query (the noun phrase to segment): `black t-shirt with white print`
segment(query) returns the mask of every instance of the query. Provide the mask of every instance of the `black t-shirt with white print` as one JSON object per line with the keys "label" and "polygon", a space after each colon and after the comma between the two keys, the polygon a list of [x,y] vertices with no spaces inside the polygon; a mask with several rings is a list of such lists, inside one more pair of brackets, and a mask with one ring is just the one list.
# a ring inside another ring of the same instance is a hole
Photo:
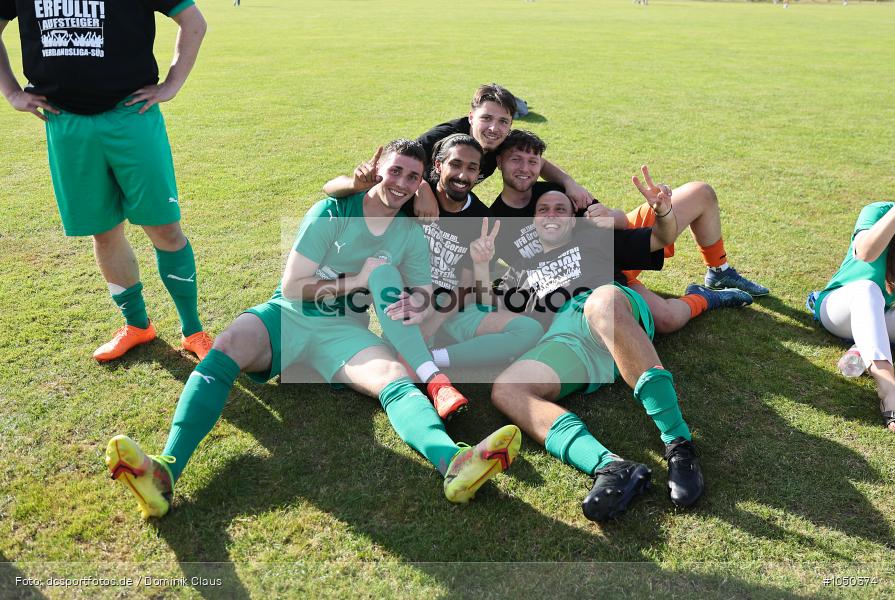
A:
{"label": "black t-shirt with white print", "polygon": [[[461,211],[454,213],[446,211],[440,207],[438,221],[425,225],[423,229],[429,243],[431,270],[433,286],[455,291],[460,285],[460,276],[463,268],[473,269],[473,265],[469,253],[469,245],[481,236],[482,217],[492,217],[489,208],[470,192],[466,204]],[[493,226],[489,222],[489,228]]]}
{"label": "black t-shirt with white print", "polygon": [[153,50],[155,35],[155,11],[170,16],[193,4],[193,0],[0,0],[0,19],[10,21],[18,17],[22,49],[23,71],[28,80],[27,92],[46,96],[51,103],[67,111],[82,114],[97,114],[108,110],[141,87],[157,83],[159,73]]}
{"label": "black t-shirt with white print", "polygon": [[627,280],[621,270],[660,270],[664,262],[664,250],[650,251],[651,228],[617,230],[592,227],[579,223],[569,243],[563,246],[535,256],[520,263],[523,276],[518,287],[504,290],[503,301],[516,311],[525,305],[525,311],[547,328],[558,310],[570,299],[583,292],[616,281],[624,285]]}
{"label": "black t-shirt with white print", "polygon": [[511,267],[515,266],[541,252],[541,245],[534,227],[533,220],[536,203],[540,196],[549,191],[559,191],[564,192],[564,188],[561,184],[543,181],[538,181],[532,187],[531,199],[525,207],[519,208],[508,206],[499,194],[490,208],[495,219],[501,219],[501,227],[495,245],[495,256]]}
{"label": "black t-shirt with white print", "polygon": [[[466,116],[437,125],[422,135],[417,140],[424,148],[427,157],[426,172],[431,169],[433,161],[433,150],[436,143],[447,136],[458,133],[471,135],[471,124]],[[493,174],[496,168],[496,153],[487,151],[483,156],[480,166],[480,171],[477,182],[479,183]]]}

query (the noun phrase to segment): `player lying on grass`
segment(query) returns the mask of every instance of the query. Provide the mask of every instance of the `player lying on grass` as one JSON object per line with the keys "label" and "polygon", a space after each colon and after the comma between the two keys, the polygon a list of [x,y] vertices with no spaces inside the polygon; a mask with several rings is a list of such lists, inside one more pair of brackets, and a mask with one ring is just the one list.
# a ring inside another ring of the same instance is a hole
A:
{"label": "player lying on grass", "polygon": [[895,202],[876,202],[863,207],[857,219],[846,255],[838,270],[824,289],[809,296],[809,307],[826,330],[843,339],[852,340],[863,364],[876,382],[883,427],[895,433],[895,371],[893,365],[891,345],[895,340],[895,251]]}
{"label": "player lying on grass", "polygon": [[[18,17],[24,71],[29,83],[23,91],[13,74],[4,45],[0,39],[0,91],[16,110],[32,113],[45,122],[51,179],[66,236],[92,236],[96,262],[125,324],[92,355],[101,362],[117,359],[134,347],[156,339],[156,331],[147,314],[137,260],[125,234],[124,219],[142,227],[154,247],[159,274],[177,310],[181,326],[181,347],[203,359],[211,347],[211,337],[204,331],[198,314],[197,269],[193,250],[180,225],[181,215],[171,150],[159,104],[174,98],[186,81],[195,62],[207,25],[193,0],[156,0],[110,3],[107,13],[100,2],[28,2],[24,0],[0,0],[0,34],[11,19]],[[173,62],[162,84],[153,51],[156,11],[174,20],[179,27]],[[77,18],[69,18],[74,6]]]}
{"label": "player lying on grass", "polygon": [[[243,312],[215,341],[213,349],[191,374],[179,399],[165,448],[160,456],[147,456],[131,438],[119,435],[109,441],[105,459],[113,477],[134,493],[144,517],[164,515],[170,507],[174,485],[194,451],[219,418],[235,379],[241,371],[262,383],[298,361],[311,366],[328,381],[343,384],[371,397],[378,397],[394,429],[404,441],[428,459],[444,477],[444,493],[451,502],[467,502],[484,482],[508,467],[518,452],[522,437],[517,427],[508,424],[473,447],[461,447],[447,435],[443,423],[427,399],[417,390],[387,344],[369,330],[365,304],[352,309],[378,277],[401,277],[410,284],[431,292],[426,241],[418,224],[412,219],[394,218],[401,206],[412,197],[422,180],[424,155],[419,143],[400,139],[387,145],[383,153],[382,181],[369,191],[341,201],[326,199],[316,204],[303,219],[280,284],[270,301]],[[420,333],[418,352],[426,352]],[[400,290],[392,289],[395,299]]]}
{"label": "player lying on grass", "polygon": [[[418,138],[426,151],[428,171],[434,163],[434,150],[437,143],[450,135],[458,134],[471,135],[484,150],[475,184],[487,179],[496,169],[497,149],[504,141],[512,128],[513,116],[517,106],[516,99],[510,91],[495,83],[480,85],[472,98],[469,114],[435,126]],[[357,167],[354,178],[343,176],[332,180],[324,186],[324,192],[331,197],[339,197],[367,189],[377,182],[377,166],[375,157]],[[575,200],[577,206],[586,207],[594,202],[593,196],[562,169],[549,161],[543,160],[540,174],[545,180],[557,182],[562,185],[567,194]],[[413,210],[420,218],[431,220],[439,215],[439,207],[431,196],[421,194],[414,200]]]}
{"label": "player lying on grass", "polygon": [[[469,257],[470,244],[479,237],[481,218],[490,216],[490,210],[471,192],[479,173],[483,152],[478,142],[469,135],[453,134],[435,144],[433,165],[426,190],[433,188],[439,209],[439,220],[424,227],[429,249],[432,281],[435,286],[434,299],[439,305],[439,309],[429,311],[419,325],[424,337],[429,343],[439,339],[446,344],[432,349],[432,359],[438,368],[457,368],[495,364],[507,364],[534,345],[544,332],[534,319],[506,311],[494,312],[462,293],[473,284],[472,264]],[[400,349],[404,338],[416,336],[415,327],[401,332],[402,327],[389,323],[389,315],[378,314],[389,329],[383,329],[384,336]],[[440,416],[446,419],[469,404],[465,398],[453,396],[446,401],[436,401],[435,406]],[[427,367],[421,368],[422,357],[416,358],[401,354],[423,382],[431,375]],[[401,287],[400,281],[389,281],[388,285]]]}
{"label": "player lying on grass", "polygon": [[[768,289],[744,278],[728,265],[721,232],[720,214],[716,195],[710,186],[701,182],[691,182],[672,190],[671,200],[676,216],[677,229],[675,240],[688,226],[708,267],[704,285],[690,284],[682,297],[665,299],[646,288],[637,278],[639,271],[626,271],[627,286],[637,292],[649,305],[658,333],[668,333],[678,330],[693,318],[708,310],[728,306],[738,307],[751,304],[753,296],[767,295]],[[536,180],[547,145],[536,134],[523,130],[514,130],[500,147],[497,160],[503,180],[503,189],[491,207],[493,215],[504,220],[503,232],[498,241],[497,256],[512,267],[507,276],[512,281],[514,265],[541,250],[531,219],[537,198],[546,191],[560,188],[555,184]],[[651,227],[655,221],[655,213],[647,202],[628,214],[622,224],[627,227]],[[587,215],[592,218],[611,216],[605,206],[595,204],[587,208]],[[664,249],[666,259],[674,255],[674,242]]]}
{"label": "player lying on grass", "polygon": [[630,501],[649,487],[651,472],[645,465],[625,460],[602,445],[589,431],[580,418],[556,403],[573,392],[590,393],[620,374],[660,431],[669,465],[668,485],[673,504],[690,507],[703,494],[703,480],[688,426],[681,414],[671,374],[663,368],[651,341],[654,329],[650,308],[640,295],[620,283],[626,281],[619,268],[660,269],[663,263],[663,248],[675,238],[677,227],[668,187],[654,185],[645,166],[643,183],[633,180],[657,215],[653,228],[618,230],[591,227],[575,221],[572,201],[560,191],[544,192],[535,204],[534,226],[543,251],[522,264],[524,276],[520,287],[503,298],[506,305],[519,306],[514,296],[521,293],[529,311],[550,326],[538,344],[497,377],[491,394],[494,405],[556,458],[596,478],[582,505],[586,518],[598,521],[614,518],[626,509]]}

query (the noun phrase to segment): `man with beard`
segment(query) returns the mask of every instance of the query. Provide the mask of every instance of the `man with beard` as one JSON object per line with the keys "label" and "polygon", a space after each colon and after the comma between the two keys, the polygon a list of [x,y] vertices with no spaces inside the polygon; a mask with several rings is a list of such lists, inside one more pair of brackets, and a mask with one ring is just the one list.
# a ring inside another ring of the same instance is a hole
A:
{"label": "man with beard", "polygon": [[[426,340],[447,342],[432,350],[433,361],[438,368],[475,366],[508,363],[536,343],[544,331],[533,319],[506,311],[492,311],[490,307],[473,301],[464,291],[475,284],[479,290],[489,282],[474,282],[473,264],[470,258],[470,246],[474,242],[485,237],[488,232],[479,233],[483,220],[490,217],[490,211],[471,190],[477,178],[483,153],[477,141],[469,135],[453,134],[435,144],[430,181],[439,205],[439,220],[425,226],[424,231],[429,242],[431,274],[435,291],[432,299],[437,309],[428,314],[419,326]],[[444,418],[465,407],[465,401],[454,405],[435,406]],[[495,222],[495,231],[489,235],[496,237],[500,224]]]}
{"label": "man with beard", "polygon": [[649,306],[635,291],[625,287],[621,268],[660,269],[664,261],[662,248],[674,239],[677,229],[668,186],[653,184],[647,169],[643,167],[645,183],[632,179],[656,214],[655,227],[623,230],[575,226],[574,208],[570,198],[555,190],[542,194],[535,204],[534,225],[542,251],[520,264],[524,277],[519,287],[503,298],[505,305],[518,310],[520,304],[549,328],[543,338],[496,379],[492,392],[493,404],[552,455],[596,479],[582,506],[586,518],[598,521],[614,518],[626,510],[630,501],[648,489],[651,472],[645,465],[622,459],[597,441],[578,416],[556,403],[573,392],[589,393],[621,375],[659,430],[669,465],[669,490],[673,504],[690,507],[703,493],[703,480],[688,426],[681,414],[671,374],[663,368],[651,341],[654,328]]}

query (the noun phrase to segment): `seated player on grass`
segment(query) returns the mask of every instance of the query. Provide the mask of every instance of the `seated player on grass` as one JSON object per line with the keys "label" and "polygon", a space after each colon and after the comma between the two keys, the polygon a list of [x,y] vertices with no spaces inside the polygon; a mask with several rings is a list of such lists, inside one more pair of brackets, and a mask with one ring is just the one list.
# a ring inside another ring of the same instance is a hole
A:
{"label": "seated player on grass", "polygon": [[483,152],[478,142],[469,135],[453,134],[435,144],[430,180],[439,208],[439,220],[423,227],[429,243],[431,272],[436,299],[449,298],[449,307],[431,311],[419,326],[427,340],[446,339],[454,343],[432,349],[433,362],[440,368],[477,366],[509,363],[534,345],[543,334],[543,329],[534,319],[507,311],[493,311],[482,303],[474,303],[462,292],[474,285],[473,263],[469,249],[476,240],[483,242],[486,237],[497,236],[499,223],[495,224],[495,232],[478,231],[483,219],[490,217],[490,211],[471,190],[476,181]]}
{"label": "seated player on grass", "polygon": [[[677,232],[675,239],[689,226],[707,265],[706,286],[690,284],[681,298],[663,298],[646,288],[637,278],[639,271],[626,271],[627,285],[645,299],[652,312],[657,333],[670,333],[679,329],[692,319],[707,310],[723,307],[739,307],[751,304],[753,296],[768,294],[767,289],[744,278],[727,265],[723,241],[721,235],[720,215],[716,196],[711,187],[701,182],[691,182],[668,192],[676,214]],[[505,226],[497,247],[498,257],[512,267],[505,277],[512,283],[515,264],[541,251],[533,224],[528,221],[534,214],[534,206],[539,196],[548,190],[559,189],[556,184],[536,180],[539,166],[547,145],[534,133],[523,130],[514,130],[498,150],[498,163],[503,181],[503,189],[491,207],[494,216],[503,219]],[[655,221],[655,212],[645,202],[621,220],[621,227],[650,227]],[[620,226],[613,212],[599,203],[589,206],[586,213],[593,220],[611,216],[615,225]],[[674,256],[674,246],[673,242],[665,248],[665,257]]]}
{"label": "seated player on grass", "polygon": [[527,260],[523,284],[504,298],[505,306],[519,306],[514,296],[522,291],[529,311],[550,326],[539,344],[497,377],[492,392],[492,403],[552,455],[596,479],[582,505],[585,516],[595,522],[613,518],[623,513],[632,499],[649,488],[651,472],[645,465],[623,460],[596,440],[579,417],[556,403],[573,392],[589,393],[621,375],[659,429],[669,465],[669,489],[673,504],[690,507],[703,493],[703,479],[688,427],[681,414],[671,374],[663,368],[651,341],[654,323],[648,306],[640,295],[618,282],[625,280],[619,268],[660,269],[664,261],[662,248],[673,239],[678,227],[666,188],[654,185],[644,166],[645,186],[635,177],[634,182],[658,216],[654,228],[616,230],[576,226],[572,201],[560,192],[546,192],[536,201],[534,223],[543,252]]}
{"label": "seated player on grass", "polygon": [[[244,371],[255,381],[266,382],[297,361],[309,365],[330,382],[345,384],[359,392],[379,399],[395,431],[408,444],[428,459],[444,477],[444,493],[451,502],[467,502],[484,482],[508,467],[519,451],[521,432],[510,424],[491,434],[475,447],[461,447],[450,438],[431,404],[415,387],[389,347],[369,330],[366,307],[340,314],[336,309],[354,306],[353,300],[378,278],[403,278],[410,285],[431,291],[426,242],[419,225],[409,218],[394,218],[403,203],[412,197],[422,180],[424,155],[418,142],[397,139],[383,150],[383,181],[369,191],[344,200],[325,199],[313,206],[303,220],[280,285],[270,300],[243,313],[216,339],[212,350],[189,377],[177,405],[166,446],[160,456],[147,456],[135,441],[120,434],[108,443],[105,460],[113,477],[134,493],[144,517],[165,515],[171,506],[173,487],[196,448],[218,420],[237,375]],[[418,331],[419,348],[400,348],[404,352],[427,352]],[[319,299],[335,297],[337,301],[326,306]]]}
{"label": "seated player on grass", "polygon": [[[457,368],[509,363],[535,344],[543,333],[541,326],[533,319],[507,311],[495,312],[468,299],[463,292],[473,284],[473,266],[469,256],[470,244],[478,238],[481,219],[490,216],[490,211],[471,191],[477,180],[483,153],[480,144],[469,135],[453,134],[439,141],[434,148],[435,154],[426,193],[433,187],[439,211],[439,220],[423,227],[429,244],[431,275],[435,289],[433,300],[439,302],[440,308],[428,312],[419,326],[426,341],[445,340],[447,344],[432,349],[432,359],[438,368]],[[434,398],[436,410],[444,420],[467,407],[468,402],[464,397],[446,396],[447,400]],[[379,313],[380,321],[389,325],[389,330],[383,330],[384,337],[400,349],[400,338],[414,335],[412,331],[403,333],[389,322],[390,316]],[[422,357],[415,359],[402,353],[402,357],[423,382],[429,375],[428,370],[419,368]],[[394,313],[403,306],[403,301],[390,312]],[[392,285],[400,286],[400,282],[388,282]],[[408,314],[414,309],[408,306]]]}
{"label": "seated player on grass", "polygon": [[[480,85],[472,97],[469,114],[435,126],[418,138],[426,151],[428,172],[433,165],[435,144],[453,134],[471,135],[484,150],[476,183],[483,181],[495,171],[497,162],[497,150],[510,132],[517,104],[516,99],[510,91],[495,83]],[[330,181],[324,187],[324,192],[330,197],[340,197],[368,189],[377,183],[376,157],[364,162],[356,169],[354,178],[343,176]],[[579,208],[587,207],[594,202],[593,196],[562,169],[549,161],[543,160],[539,174],[547,181],[558,182]],[[439,208],[431,196],[420,194],[414,201],[412,211],[423,220],[432,220],[438,216]]]}

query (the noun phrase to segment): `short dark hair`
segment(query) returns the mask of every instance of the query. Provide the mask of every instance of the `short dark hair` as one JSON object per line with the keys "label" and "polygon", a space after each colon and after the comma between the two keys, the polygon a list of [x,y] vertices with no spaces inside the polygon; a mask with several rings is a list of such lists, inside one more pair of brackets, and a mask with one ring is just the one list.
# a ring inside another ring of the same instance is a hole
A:
{"label": "short dark hair", "polygon": [[421,144],[417,141],[404,138],[400,138],[390,142],[383,147],[382,158],[394,153],[403,156],[416,159],[420,161],[425,167],[426,161],[426,155],[425,150]]}
{"label": "short dark hair", "polygon": [[430,180],[435,180],[438,178],[435,166],[435,161],[443,162],[447,157],[452,148],[459,145],[464,145],[472,147],[482,156],[484,156],[484,150],[476,139],[470,135],[457,133],[447,136],[440,140],[434,145],[432,153],[432,166],[430,174]]}
{"label": "short dark hair", "polygon": [[475,110],[488,101],[497,103],[507,110],[511,118],[515,114],[517,107],[516,97],[508,90],[502,86],[496,83],[491,83],[479,86],[474,95],[471,104],[471,110]]}
{"label": "short dark hair", "polygon": [[509,134],[502,144],[497,148],[497,154],[501,154],[508,151],[517,149],[523,151],[541,155],[546,151],[546,143],[538,136],[531,131],[520,129],[514,129]]}

